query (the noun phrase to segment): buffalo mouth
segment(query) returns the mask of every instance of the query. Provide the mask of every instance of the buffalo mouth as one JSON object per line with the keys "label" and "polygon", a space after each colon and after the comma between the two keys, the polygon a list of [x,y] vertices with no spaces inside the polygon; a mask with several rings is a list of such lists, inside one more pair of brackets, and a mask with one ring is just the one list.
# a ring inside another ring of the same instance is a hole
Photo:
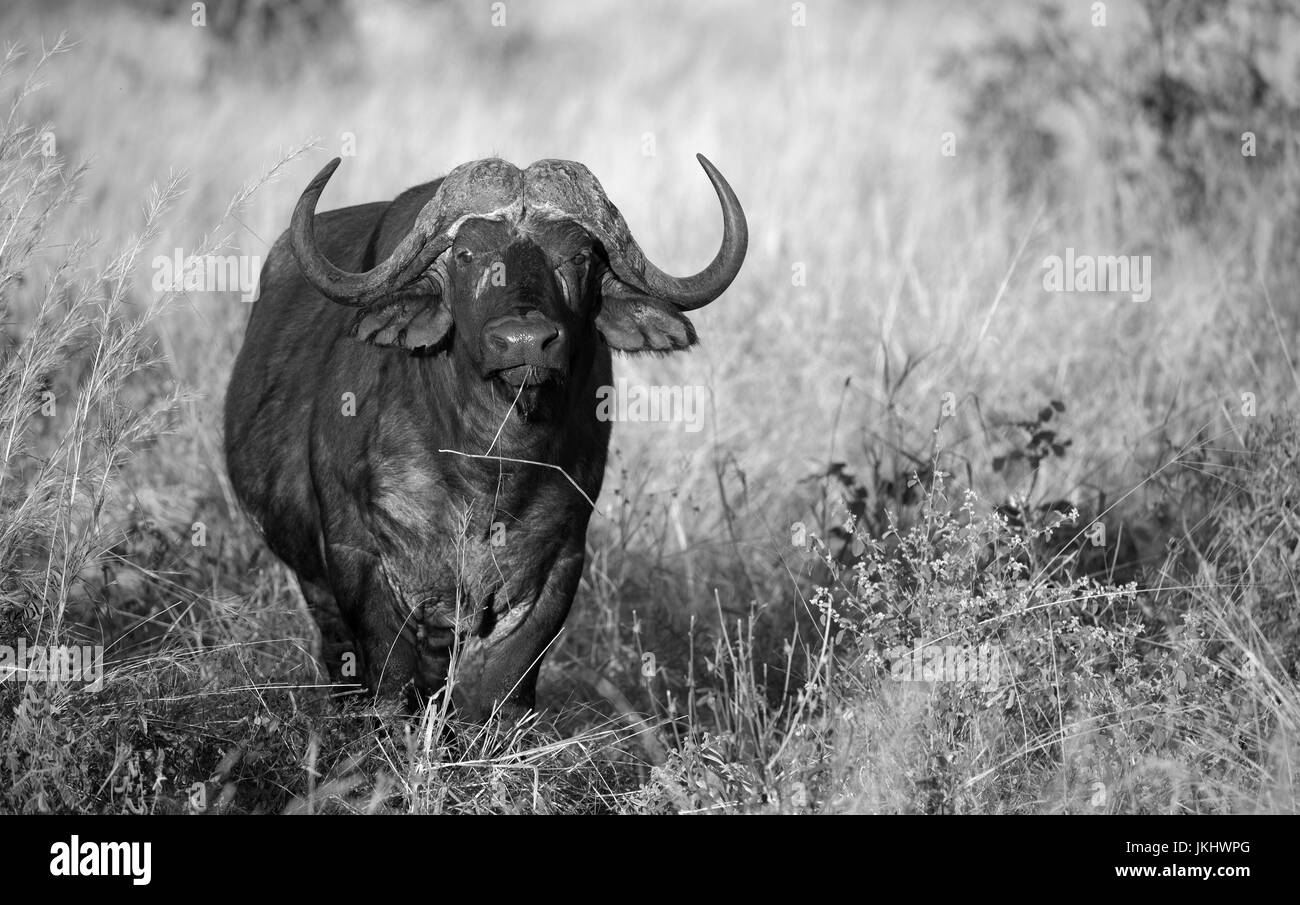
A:
{"label": "buffalo mouth", "polygon": [[542,366],[524,364],[495,371],[492,376],[512,391],[533,390],[549,385],[557,385],[563,382],[564,373],[558,369]]}

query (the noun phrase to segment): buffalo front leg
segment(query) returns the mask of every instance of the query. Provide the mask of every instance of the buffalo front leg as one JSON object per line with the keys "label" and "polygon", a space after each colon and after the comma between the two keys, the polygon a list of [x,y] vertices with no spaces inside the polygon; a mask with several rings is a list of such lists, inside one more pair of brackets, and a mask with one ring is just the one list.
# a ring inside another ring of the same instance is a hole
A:
{"label": "buffalo front leg", "polygon": [[361,680],[372,692],[385,697],[393,697],[411,681],[414,673],[417,621],[391,582],[379,558],[358,548],[341,546],[328,546],[331,579],[340,612],[356,640]]}
{"label": "buffalo front leg", "polygon": [[468,639],[454,671],[453,699],[472,719],[483,719],[495,713],[515,718],[535,708],[536,685],[542,659],[567,619],[581,575],[584,558],[583,546],[581,540],[558,559],[536,601],[529,605],[521,603],[500,614],[483,636]]}
{"label": "buffalo front leg", "polygon": [[334,595],[325,584],[299,576],[299,586],[307,605],[308,610],[319,631],[320,639],[317,658],[324,665],[332,685],[358,685],[361,680],[361,665],[352,632],[344,620]]}

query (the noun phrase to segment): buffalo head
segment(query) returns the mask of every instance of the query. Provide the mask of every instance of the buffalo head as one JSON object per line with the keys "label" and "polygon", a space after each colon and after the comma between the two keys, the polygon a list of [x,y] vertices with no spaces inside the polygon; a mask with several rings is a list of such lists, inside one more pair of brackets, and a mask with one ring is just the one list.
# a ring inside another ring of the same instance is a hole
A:
{"label": "buffalo head", "polygon": [[362,309],[352,326],[354,335],[373,344],[405,348],[416,353],[448,351],[461,375],[477,375],[484,390],[514,402],[525,417],[545,413],[546,388],[562,386],[593,353],[590,332],[597,331],[611,348],[627,352],[667,352],[687,348],[697,340],[694,328],[683,313],[710,303],[724,291],[738,273],[746,253],[747,227],[742,208],[726,180],[706,158],[698,156],[722,206],[724,232],[721,248],[706,269],[690,277],[671,277],[646,259],[623,218],[589,170],[579,162],[541,160],[522,170],[498,158],[459,165],[447,176],[388,258],[367,272],[341,271],[320,252],[314,237],[316,201],[339,163],[337,158],[324,167],[303,192],[294,213],[290,233],[292,250],[305,277],[320,293],[337,303]]}

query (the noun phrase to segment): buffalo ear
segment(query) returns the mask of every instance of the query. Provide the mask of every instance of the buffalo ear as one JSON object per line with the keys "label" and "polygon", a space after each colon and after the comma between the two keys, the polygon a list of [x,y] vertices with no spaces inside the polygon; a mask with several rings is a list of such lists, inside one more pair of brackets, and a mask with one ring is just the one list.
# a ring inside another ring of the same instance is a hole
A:
{"label": "buffalo ear", "polygon": [[383,297],[360,311],[353,322],[350,334],[357,339],[373,345],[406,349],[414,353],[427,353],[440,350],[446,343],[452,327],[452,316],[440,293],[427,288],[401,290]]}
{"label": "buffalo ear", "polygon": [[691,322],[672,305],[628,286],[607,271],[602,280],[600,308],[595,321],[596,327],[611,348],[627,353],[650,352],[666,353],[685,349],[695,344],[698,338]]}

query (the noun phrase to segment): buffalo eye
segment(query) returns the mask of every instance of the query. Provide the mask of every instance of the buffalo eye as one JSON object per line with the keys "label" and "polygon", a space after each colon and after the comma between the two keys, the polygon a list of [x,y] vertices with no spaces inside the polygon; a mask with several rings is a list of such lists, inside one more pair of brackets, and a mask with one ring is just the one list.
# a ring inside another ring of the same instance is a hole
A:
{"label": "buffalo eye", "polygon": [[456,251],[456,257],[459,262],[463,264],[468,264],[473,262],[474,258],[473,252],[467,249],[460,249]]}
{"label": "buffalo eye", "polygon": [[571,257],[569,260],[573,265],[580,266],[585,265],[589,259],[590,253],[588,250],[584,249]]}

